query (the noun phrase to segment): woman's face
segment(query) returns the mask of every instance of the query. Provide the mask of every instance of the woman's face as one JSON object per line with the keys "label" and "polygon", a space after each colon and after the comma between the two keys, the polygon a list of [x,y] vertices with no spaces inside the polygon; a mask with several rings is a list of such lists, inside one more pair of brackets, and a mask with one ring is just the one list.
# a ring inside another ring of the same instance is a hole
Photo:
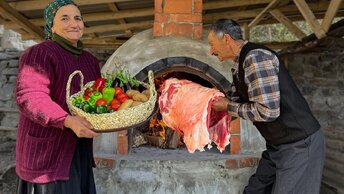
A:
{"label": "woman's face", "polygon": [[69,4],[62,7],[57,11],[53,21],[52,32],[55,33],[71,42],[72,44],[76,46],[79,39],[82,37],[84,28],[84,24],[81,15],[80,10],[74,5]]}

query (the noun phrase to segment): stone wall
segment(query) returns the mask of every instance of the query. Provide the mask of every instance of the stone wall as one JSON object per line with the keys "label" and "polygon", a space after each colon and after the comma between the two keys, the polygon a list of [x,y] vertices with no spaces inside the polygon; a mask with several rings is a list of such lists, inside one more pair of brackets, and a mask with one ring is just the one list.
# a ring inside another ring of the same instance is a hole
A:
{"label": "stone wall", "polygon": [[344,64],[344,42],[343,38],[328,38],[319,42],[317,47],[308,50],[304,52],[300,52],[291,54],[286,54],[286,59],[289,71],[307,100],[313,112],[321,124],[325,132],[326,150],[326,157],[323,178],[323,189],[322,193],[344,193],[344,159],[343,155],[344,151]]}
{"label": "stone wall", "polygon": [[21,52],[16,49],[4,49],[0,54],[0,153],[1,157],[0,164],[0,193],[13,193],[16,185],[16,178],[14,173],[15,159],[15,143],[18,120],[19,115],[16,106],[14,95],[14,91],[15,83],[17,78],[18,66],[18,60]]}
{"label": "stone wall", "polygon": [[18,33],[12,30],[5,30],[3,26],[4,25],[0,25],[0,48],[4,49],[8,48],[12,49],[14,48],[20,50],[24,50],[29,47],[35,44],[37,44],[35,41],[31,40],[22,40],[21,34]]}

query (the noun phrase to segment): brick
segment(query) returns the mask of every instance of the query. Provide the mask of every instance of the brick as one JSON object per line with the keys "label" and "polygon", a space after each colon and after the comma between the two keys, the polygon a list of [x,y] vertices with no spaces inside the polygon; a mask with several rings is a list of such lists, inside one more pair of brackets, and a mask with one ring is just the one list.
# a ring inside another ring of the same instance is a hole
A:
{"label": "brick", "polygon": [[158,22],[154,22],[153,31],[153,36],[155,37],[159,37],[163,35],[163,30],[162,26],[163,24]]}
{"label": "brick", "polygon": [[155,3],[154,4],[155,13],[162,13],[163,7],[163,2],[162,4],[163,0],[154,0]]}
{"label": "brick", "polygon": [[231,121],[230,124],[231,130],[231,134],[236,134],[240,135],[240,120],[241,119],[237,118],[236,119]]}
{"label": "brick", "polygon": [[166,13],[179,13],[183,14],[183,13],[187,14],[191,14],[193,9],[192,2],[194,0],[165,0],[165,6],[163,8],[163,12]]}
{"label": "brick", "polygon": [[203,5],[202,0],[194,0],[194,13],[202,13],[203,9]]}
{"label": "brick", "polygon": [[202,29],[203,31],[202,25],[195,25],[194,27],[193,34],[194,32],[193,37],[194,39],[199,40],[202,38]]}
{"label": "brick", "polygon": [[164,27],[164,35],[167,36],[182,36],[192,38],[193,32],[193,28],[192,24],[180,24],[173,23],[169,24],[165,24],[167,25]]}
{"label": "brick", "polygon": [[241,139],[240,135],[231,135],[230,142],[230,153],[233,154],[239,154],[241,151]]}
{"label": "brick", "polygon": [[101,158],[95,158],[95,162],[97,167],[107,167],[112,168],[114,167],[116,162],[114,161],[116,160]]}
{"label": "brick", "polygon": [[258,158],[250,157],[248,158],[243,158],[239,160],[239,167],[241,168],[248,167],[252,167],[258,164],[259,159]]}
{"label": "brick", "polygon": [[155,13],[155,15],[154,22],[163,23],[167,23],[168,21],[168,15],[164,14]]}
{"label": "brick", "polygon": [[181,22],[189,22],[198,23],[202,23],[202,15],[200,14],[170,14],[170,22],[176,22],[174,23]]}
{"label": "brick", "polygon": [[123,136],[127,135],[128,131],[126,130],[121,130],[123,131],[118,131],[118,136]]}
{"label": "brick", "polygon": [[127,155],[129,151],[128,139],[127,132],[125,129],[124,131],[122,131],[118,132],[117,143],[117,154],[122,155]]}
{"label": "brick", "polygon": [[225,165],[226,168],[229,169],[234,169],[240,167],[238,165],[238,161],[234,159],[230,159],[232,160],[226,160]]}

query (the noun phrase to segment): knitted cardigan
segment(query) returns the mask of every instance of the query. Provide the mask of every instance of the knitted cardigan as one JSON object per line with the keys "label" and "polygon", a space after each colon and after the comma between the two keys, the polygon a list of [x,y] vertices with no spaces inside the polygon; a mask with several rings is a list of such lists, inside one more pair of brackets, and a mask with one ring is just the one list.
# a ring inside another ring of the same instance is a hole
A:
{"label": "knitted cardigan", "polygon": [[[74,55],[53,41],[47,40],[30,48],[24,52],[20,59],[19,70],[16,87],[16,99],[20,114],[18,129],[16,148],[16,171],[19,177],[24,180],[35,183],[46,183],[59,180],[68,180],[69,176],[69,171],[78,138],[71,129],[64,127],[64,121],[69,113],[66,101],[66,85],[70,74],[79,69],[83,74],[85,78],[84,83],[94,80],[100,77],[100,69],[98,60],[89,52],[83,51],[80,56]],[[76,75],[71,83],[71,94],[80,91],[80,77]]]}

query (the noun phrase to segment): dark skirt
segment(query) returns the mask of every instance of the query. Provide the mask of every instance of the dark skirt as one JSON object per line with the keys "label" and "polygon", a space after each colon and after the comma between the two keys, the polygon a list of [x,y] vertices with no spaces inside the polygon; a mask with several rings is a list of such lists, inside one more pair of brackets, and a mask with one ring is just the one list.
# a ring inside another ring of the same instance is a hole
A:
{"label": "dark skirt", "polygon": [[92,168],[92,139],[80,138],[77,143],[76,149],[73,158],[70,169],[69,180],[65,181],[58,181],[42,184],[37,183],[33,183],[23,180],[19,178],[18,186],[17,190],[17,194],[95,194],[96,192],[93,173]]}

